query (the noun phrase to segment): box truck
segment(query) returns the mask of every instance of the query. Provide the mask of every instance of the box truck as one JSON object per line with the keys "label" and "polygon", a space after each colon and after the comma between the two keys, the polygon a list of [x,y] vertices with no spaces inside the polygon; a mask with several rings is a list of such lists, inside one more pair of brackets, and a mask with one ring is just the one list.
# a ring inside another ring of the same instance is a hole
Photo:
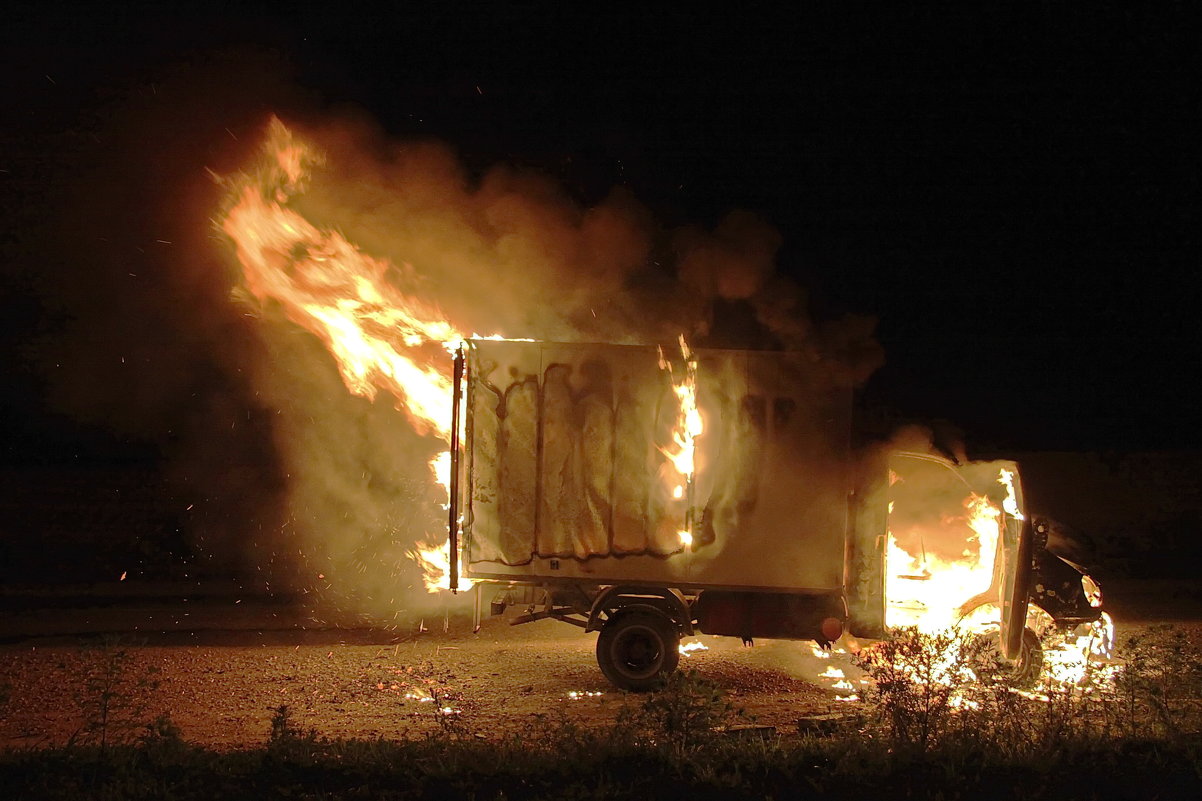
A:
{"label": "box truck", "polygon": [[[932,604],[950,604],[956,616],[987,606],[995,610],[999,650],[1022,670],[1037,668],[1038,644],[1025,625],[1032,597],[1063,626],[1088,622],[1100,616],[1097,587],[1076,568],[1045,553],[1036,523],[1023,513],[1018,465],[1006,462],[964,465],[924,453],[852,452],[851,387],[807,352],[722,350],[672,351],[653,346],[472,339],[455,352],[449,519],[453,589],[464,578],[495,588],[490,609],[497,615],[513,604],[525,607],[513,624],[551,618],[599,632],[596,651],[599,668],[614,685],[629,690],[649,690],[677,666],[679,641],[693,633],[833,642],[846,632],[864,638],[884,638],[888,627]],[[951,588],[963,598],[934,600],[926,590],[941,585],[947,566],[968,563],[976,576]],[[993,511],[984,523],[966,522],[973,499]]]}

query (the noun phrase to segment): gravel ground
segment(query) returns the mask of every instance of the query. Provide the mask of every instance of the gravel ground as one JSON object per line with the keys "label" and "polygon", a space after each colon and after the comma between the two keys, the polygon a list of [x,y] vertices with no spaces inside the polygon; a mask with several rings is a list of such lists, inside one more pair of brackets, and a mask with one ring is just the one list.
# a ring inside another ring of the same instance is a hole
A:
{"label": "gravel ground", "polygon": [[[88,720],[87,703],[100,697],[95,671],[117,660],[96,647],[99,632],[120,632],[119,649],[129,655],[112,696],[118,703],[110,730],[119,732],[124,723],[168,715],[188,742],[224,749],[258,745],[267,739],[274,710],[287,704],[297,726],[329,738],[421,737],[451,722],[465,732],[487,738],[519,734],[561,715],[580,726],[603,725],[639,699],[612,688],[599,672],[594,655],[596,636],[552,620],[511,627],[504,619],[487,619],[477,634],[467,620],[438,621],[433,631],[418,632],[417,620],[407,629],[301,629],[302,616],[235,600],[223,604],[69,609],[27,608],[0,618],[0,747],[44,747],[68,742]],[[757,723],[793,732],[800,716],[851,711],[859,704],[839,700],[829,668],[836,667],[854,681],[858,674],[846,653],[820,659],[809,642],[761,641],[746,649],[735,638],[698,637],[710,649],[681,657],[681,666],[714,682]],[[1119,622],[1119,642],[1159,620],[1172,620],[1202,637],[1202,606],[1178,601],[1171,616],[1138,615],[1138,603]],[[440,719],[440,708],[453,710]]]}
{"label": "gravel ground", "polygon": [[[289,643],[289,633],[279,633],[271,644],[246,644],[244,635],[208,633],[200,645],[117,645],[129,655],[116,696],[123,706],[116,714],[118,722],[169,715],[187,741],[219,748],[250,746],[266,741],[274,709],[287,704],[300,728],[331,738],[417,737],[439,729],[439,709],[450,708],[454,724],[481,738],[520,734],[544,719],[564,715],[579,725],[599,725],[613,720],[622,708],[638,699],[608,685],[594,658],[595,636],[549,620],[514,628],[498,620],[486,622],[479,633],[429,632],[388,643],[388,632],[375,633],[381,642],[363,644],[373,633],[355,632],[354,642]],[[0,747],[65,744],[86,720],[85,701],[100,695],[88,678],[92,670],[113,662],[112,654],[81,644],[25,642],[0,647],[0,685],[10,693],[0,724]],[[693,669],[722,688],[730,700],[762,724],[792,728],[799,716],[845,708],[832,691],[809,681],[826,668],[808,643],[772,641],[747,650],[736,639],[700,637],[710,649],[681,658],[681,669]]]}

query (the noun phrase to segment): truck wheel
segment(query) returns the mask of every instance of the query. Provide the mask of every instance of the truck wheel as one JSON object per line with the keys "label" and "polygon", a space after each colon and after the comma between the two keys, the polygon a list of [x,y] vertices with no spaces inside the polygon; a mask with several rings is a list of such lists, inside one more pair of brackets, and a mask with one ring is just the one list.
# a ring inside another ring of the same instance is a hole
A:
{"label": "truck wheel", "polygon": [[1021,689],[1030,689],[1038,683],[1044,665],[1044,657],[1040,640],[1035,631],[1028,627],[1024,629],[1019,656],[1015,661],[1009,676],[1009,680],[1014,687]]}
{"label": "truck wheel", "polygon": [[598,638],[596,653],[600,669],[611,683],[622,689],[640,692],[656,688],[663,677],[676,670],[679,659],[679,633],[674,623],[664,616],[650,612],[639,611],[621,614],[605,623]]}
{"label": "truck wheel", "polygon": [[985,655],[988,660],[1000,660],[1003,667],[998,678],[1011,687],[1024,690],[1033,688],[1037,685],[1043,669],[1044,657],[1040,640],[1035,631],[1028,627],[1023,630],[1022,641],[1018,657],[1012,662],[1003,659],[997,633],[981,634],[985,647]]}

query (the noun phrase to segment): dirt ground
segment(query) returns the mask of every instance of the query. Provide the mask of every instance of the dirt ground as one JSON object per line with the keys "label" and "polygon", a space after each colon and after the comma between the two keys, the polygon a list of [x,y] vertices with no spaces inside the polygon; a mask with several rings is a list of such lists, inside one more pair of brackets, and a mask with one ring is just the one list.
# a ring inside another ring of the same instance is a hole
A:
{"label": "dirt ground", "polygon": [[[488,738],[520,734],[561,715],[581,726],[603,725],[639,699],[609,686],[597,667],[594,654],[596,636],[550,619],[514,627],[502,618],[486,618],[476,634],[469,620],[427,623],[429,630],[313,629],[276,608],[235,601],[206,609],[195,604],[79,609],[23,609],[0,620],[0,747],[44,747],[68,742],[94,714],[86,706],[103,693],[96,677],[106,667],[119,667],[120,680],[112,687],[114,733],[120,733],[126,723],[168,715],[186,741],[222,749],[252,746],[266,742],[275,710],[287,704],[297,727],[330,738],[421,737],[451,723],[467,734]],[[855,683],[859,674],[846,652],[821,658],[809,642],[759,641],[749,649],[733,638],[693,637],[709,649],[681,657],[681,670],[692,670],[718,685],[736,707],[744,709],[750,721],[792,733],[800,717],[856,710],[858,702],[839,699],[856,689],[836,690],[833,667]],[[1202,605],[1178,603],[1176,616],[1138,614],[1139,602],[1119,617],[1119,641],[1161,619],[1201,629]],[[117,643],[100,649],[100,632],[117,632]]]}
{"label": "dirt ground", "polygon": [[[599,725],[614,719],[623,706],[639,700],[608,685],[595,663],[595,636],[549,620],[513,628],[496,619],[486,622],[479,633],[427,632],[396,642],[363,642],[371,633],[356,633],[353,642],[291,642],[287,632],[277,634],[271,643],[247,644],[245,635],[211,633],[198,645],[117,644],[126,654],[117,717],[145,720],[168,714],[186,740],[220,749],[256,745],[266,741],[275,709],[287,704],[297,725],[328,738],[412,738],[437,730],[449,716],[465,731],[485,738],[520,733],[548,718],[564,715],[578,725]],[[98,694],[88,672],[114,662],[115,653],[78,644],[28,642],[0,647],[0,685],[10,693],[0,724],[0,747],[42,747],[66,742],[84,725],[86,700]],[[799,716],[851,706],[836,699],[836,693],[805,679],[824,670],[808,643],[771,642],[744,649],[737,639],[695,637],[711,649],[681,657],[681,669],[694,669],[717,685],[757,723],[794,728]]]}

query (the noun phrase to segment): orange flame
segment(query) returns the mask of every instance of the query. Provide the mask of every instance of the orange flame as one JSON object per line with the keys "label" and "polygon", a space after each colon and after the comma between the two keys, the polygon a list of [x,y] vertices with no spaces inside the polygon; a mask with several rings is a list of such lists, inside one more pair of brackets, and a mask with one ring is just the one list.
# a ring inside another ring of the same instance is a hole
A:
{"label": "orange flame", "polygon": [[[686,365],[685,374],[681,382],[673,387],[679,403],[678,421],[673,431],[673,447],[660,449],[672,462],[682,477],[691,478],[695,469],[695,440],[703,433],[704,425],[697,405],[696,388],[696,361],[683,335],[679,336],[680,349]],[[660,367],[671,372],[671,363],[664,359],[661,352]]]}
{"label": "orange flame", "polygon": [[[277,303],[288,319],[318,337],[334,357],[344,385],[353,393],[373,400],[380,389],[392,394],[418,433],[429,434],[450,442],[452,391],[445,352],[464,338],[435,306],[397,287],[403,272],[390,262],[366,254],[339,233],[316,226],[287,204],[302,193],[311,168],[322,161],[321,156],[274,117],[269,125],[258,170],[231,181],[230,205],[219,226],[233,243],[246,288],[262,304]],[[434,558],[437,547],[411,551],[429,576],[445,570]],[[430,462],[436,481],[446,487],[449,482],[449,453],[441,453]]]}
{"label": "orange flame", "polygon": [[977,548],[967,550],[959,560],[948,561],[929,554],[914,555],[901,548],[890,531],[887,544],[886,570],[887,626],[914,626],[929,633],[946,629],[957,624],[960,606],[971,597],[988,589],[991,584],[998,540],[1001,533],[1001,510],[986,497],[971,493],[965,501],[968,525],[976,536]]}
{"label": "orange flame", "polygon": [[[673,390],[676,395],[679,409],[672,433],[673,441],[671,446],[659,448],[672,464],[678,476],[676,485],[671,488],[672,499],[683,501],[690,506],[692,502],[692,482],[695,471],[696,440],[704,432],[704,425],[697,403],[697,362],[682,333],[678,341],[685,364],[685,373],[681,381],[673,384]],[[682,546],[688,548],[693,542],[691,514],[686,513],[686,526],[677,533]],[[672,363],[665,358],[661,349],[659,357],[659,367],[672,375]]]}
{"label": "orange flame", "polygon": [[270,166],[255,176],[247,176],[234,187],[235,202],[220,224],[235,246],[247,288],[261,303],[278,302],[288,319],[319,337],[334,356],[343,381],[351,392],[373,400],[379,388],[391,392],[419,432],[431,432],[449,440],[451,385],[443,364],[446,345],[464,338],[436,308],[399,290],[388,278],[397,271],[392,263],[365,254],[338,233],[319,228],[285,204],[303,189],[308,167],[321,159],[305,145],[298,142],[279,120],[271,121],[265,148]]}
{"label": "orange flame", "polygon": [[[424,584],[427,592],[433,593],[450,589],[450,564],[448,543],[429,545],[422,544],[408,551],[407,555],[418,563],[422,570]],[[459,582],[461,587],[470,587],[474,582],[461,576]]]}
{"label": "orange flame", "polygon": [[1003,502],[1003,508],[1005,512],[1015,519],[1024,521],[1025,517],[1018,507],[1017,502],[1014,484],[1015,476],[1012,470],[1001,469],[999,473],[998,483],[1003,485],[1006,489],[1006,496]]}
{"label": "orange flame", "polygon": [[[1014,471],[1000,469],[997,480],[1006,490],[1000,506],[985,497],[972,493],[965,499],[966,523],[975,535],[976,548],[966,548],[960,558],[948,561],[926,553],[915,555],[902,548],[889,531],[886,555],[886,624],[890,627],[912,626],[929,635],[952,630],[996,633],[1002,616],[996,603],[987,603],[962,616],[962,605],[991,587],[998,544],[1004,522],[1003,513],[1017,520],[1026,519],[1018,505]],[[1033,605],[1025,623],[1038,633],[1042,632],[1043,670],[1042,681],[1051,686],[1105,685],[1113,682],[1117,670],[1111,659],[1114,642],[1114,623],[1105,612],[1098,621],[1078,627],[1076,631],[1058,631],[1050,615]],[[1081,579],[1092,605],[1101,605],[1101,592],[1090,578]],[[950,670],[955,654],[947,653],[939,670]],[[1046,692],[1018,691],[1030,698],[1047,700]],[[890,484],[897,482],[896,474],[890,474]]]}

